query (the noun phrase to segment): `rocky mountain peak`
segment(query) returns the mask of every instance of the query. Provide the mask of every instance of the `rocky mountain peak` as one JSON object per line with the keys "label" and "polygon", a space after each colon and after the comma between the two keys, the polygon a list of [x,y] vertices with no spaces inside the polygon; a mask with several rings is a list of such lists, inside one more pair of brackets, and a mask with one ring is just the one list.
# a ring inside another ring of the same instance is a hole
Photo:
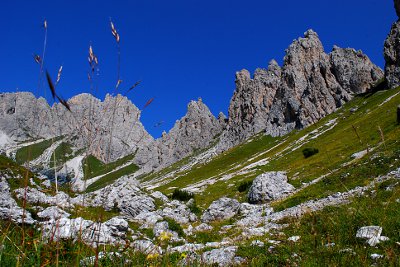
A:
{"label": "rocky mountain peak", "polygon": [[103,102],[91,95],[86,93],[75,96],[68,100],[72,113],[60,104],[54,104],[51,108],[44,98],[36,98],[32,93],[21,92],[0,94],[0,128],[7,136],[16,141],[24,141],[41,138],[49,138],[64,135],[66,140],[78,148],[86,148],[88,152],[105,161],[111,161],[134,152],[137,148],[148,145],[153,139],[145,130],[139,120],[140,112],[135,105],[126,98],[119,95],[115,97],[108,95]]}
{"label": "rocky mountain peak", "polygon": [[274,136],[286,134],[294,129],[300,129],[316,122],[323,117],[331,113],[348,101],[356,94],[365,92],[377,81],[383,77],[383,71],[371,62],[368,57],[361,52],[349,48],[343,49],[335,46],[331,54],[326,53],[317,33],[310,29],[304,33],[304,36],[293,41],[286,51],[282,67],[279,66],[275,60],[270,61],[267,69],[257,69],[252,79],[248,70],[243,70],[236,73],[236,88],[229,107],[229,119],[227,128],[224,132],[218,145],[218,150],[225,150],[243,141],[256,133],[263,131]]}
{"label": "rocky mountain peak", "polygon": [[181,119],[177,121],[172,129],[167,133],[163,133],[161,138],[156,140],[145,148],[139,150],[135,159],[137,164],[141,166],[146,170],[163,167],[167,166],[181,159],[190,155],[196,150],[208,147],[215,138],[221,133],[225,126],[225,118],[221,118],[217,119],[203,102],[201,98],[196,101],[191,101],[188,105],[186,114]]}

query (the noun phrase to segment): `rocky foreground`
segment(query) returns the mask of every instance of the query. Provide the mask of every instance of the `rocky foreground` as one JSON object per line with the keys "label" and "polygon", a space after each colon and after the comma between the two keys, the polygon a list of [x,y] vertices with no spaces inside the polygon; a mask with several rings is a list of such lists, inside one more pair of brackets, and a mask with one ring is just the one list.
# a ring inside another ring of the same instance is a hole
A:
{"label": "rocky foreground", "polygon": [[[289,225],[282,223],[285,218],[299,218],[305,214],[323,209],[328,206],[336,206],[349,203],[356,197],[361,196],[377,187],[381,183],[393,179],[400,180],[400,168],[384,176],[378,177],[365,187],[357,187],[344,193],[339,193],[323,198],[305,202],[299,205],[277,212],[272,209],[268,203],[270,201],[288,198],[294,191],[294,187],[287,183],[286,173],[278,172],[265,173],[256,178],[249,190],[248,197],[252,203],[268,201],[267,204],[257,204],[241,203],[234,199],[224,197],[215,201],[201,214],[196,215],[191,210],[193,199],[186,202],[171,200],[160,192],[145,192],[138,182],[127,177],[119,180],[113,184],[94,192],[71,197],[63,192],[52,195],[45,194],[43,187],[32,181],[28,187],[16,189],[11,193],[7,177],[1,175],[0,219],[10,220],[16,223],[32,225],[42,233],[43,240],[79,240],[93,247],[109,244],[121,248],[129,246],[136,250],[149,255],[178,252],[190,255],[183,260],[182,264],[196,261],[223,266],[244,263],[245,259],[234,256],[239,243],[259,236],[262,240],[253,241],[255,246],[269,246],[272,250],[276,241],[272,239],[264,240],[265,236],[281,235],[280,231]],[[121,214],[106,221],[93,221],[79,217],[71,218],[71,213],[81,207],[100,207],[109,211],[117,211]],[[224,237],[221,242],[192,243],[187,240],[201,232],[218,234]],[[359,238],[367,238],[367,243],[373,246],[389,239],[380,236],[381,231],[374,230],[371,234],[368,229],[360,230]],[[13,195],[19,200],[25,199],[31,211],[35,211],[35,220],[30,212],[21,208],[14,199]],[[180,225],[183,234],[171,229],[171,220]],[[159,240],[170,243],[167,249],[160,247]],[[153,238],[143,235],[145,229],[151,229]],[[213,226],[216,222],[227,222],[216,230]],[[295,243],[300,237],[293,236],[288,238]],[[138,226],[135,230],[131,228],[131,222]],[[202,253],[207,248],[212,249]]]}

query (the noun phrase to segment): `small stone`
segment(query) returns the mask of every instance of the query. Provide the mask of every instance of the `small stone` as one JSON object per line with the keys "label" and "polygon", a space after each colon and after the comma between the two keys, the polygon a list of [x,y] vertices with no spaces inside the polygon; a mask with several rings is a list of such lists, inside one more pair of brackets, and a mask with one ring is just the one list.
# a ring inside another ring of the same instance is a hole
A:
{"label": "small stone", "polygon": [[371,259],[375,260],[383,258],[384,256],[379,254],[373,253],[375,254],[371,254]]}
{"label": "small stone", "polygon": [[379,239],[379,241],[383,242],[391,240],[387,237],[385,236],[380,236]]}
{"label": "small stone", "polygon": [[356,236],[357,238],[361,238],[368,239],[374,237],[378,237],[381,235],[382,231],[382,227],[378,226],[364,226],[357,230]]}
{"label": "small stone", "polygon": [[265,243],[259,240],[253,240],[251,244],[253,246],[264,247],[265,244],[263,244]]}
{"label": "small stone", "polygon": [[292,236],[290,237],[286,240],[294,242],[295,243],[299,241],[301,237],[299,236]]}
{"label": "small stone", "polygon": [[194,228],[194,231],[197,232],[211,231],[213,228],[213,227],[205,223],[203,223],[199,225]]}

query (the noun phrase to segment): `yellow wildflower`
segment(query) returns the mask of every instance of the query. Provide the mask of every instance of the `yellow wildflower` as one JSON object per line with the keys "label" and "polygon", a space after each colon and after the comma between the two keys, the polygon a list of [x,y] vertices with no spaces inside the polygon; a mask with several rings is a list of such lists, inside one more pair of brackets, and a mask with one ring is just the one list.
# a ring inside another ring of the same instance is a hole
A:
{"label": "yellow wildflower", "polygon": [[167,241],[171,239],[172,237],[172,233],[168,232],[165,232],[165,231],[161,233],[159,237],[160,240],[163,241]]}
{"label": "yellow wildflower", "polygon": [[157,253],[153,253],[155,254],[149,254],[146,258],[146,260],[150,260],[149,261],[157,259],[159,256],[159,254]]}

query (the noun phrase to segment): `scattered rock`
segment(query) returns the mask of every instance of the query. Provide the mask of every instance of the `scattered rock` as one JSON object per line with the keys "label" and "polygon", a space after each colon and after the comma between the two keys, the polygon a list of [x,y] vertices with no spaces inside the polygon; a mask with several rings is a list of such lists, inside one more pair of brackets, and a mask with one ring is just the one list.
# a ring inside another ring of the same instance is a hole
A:
{"label": "scattered rock", "polygon": [[213,227],[205,223],[202,223],[194,228],[194,232],[199,232],[210,231],[214,228]]}
{"label": "scattered rock", "polygon": [[71,215],[70,214],[59,208],[55,206],[52,206],[47,208],[42,211],[37,213],[37,215],[39,218],[51,220],[56,220],[62,218],[67,218]]}
{"label": "scattered rock", "polygon": [[291,184],[287,183],[287,177],[285,172],[267,172],[256,177],[251,186],[249,190],[248,197],[250,203],[257,203],[274,200],[279,198],[292,192],[295,188]]}
{"label": "scattered rock", "polygon": [[195,244],[190,243],[175,247],[174,247],[169,250],[169,252],[173,253],[174,252],[182,253],[183,252],[195,252],[201,250],[205,248],[205,245],[203,244]]}
{"label": "scattered rock", "polygon": [[158,212],[154,212],[143,212],[138,215],[132,219],[133,221],[138,223],[142,225],[143,228],[152,228],[157,222],[162,220],[163,218],[164,217],[160,216]]}
{"label": "scattered rock", "polygon": [[162,216],[165,217],[170,218],[181,224],[188,224],[189,222],[193,222],[197,220],[197,216],[191,212],[189,208],[184,204],[178,201],[179,200],[175,200],[167,204],[167,208],[166,206],[162,211]]}
{"label": "scattered rock", "polygon": [[35,188],[29,187],[25,188],[19,188],[13,191],[18,199],[22,199],[26,198],[26,202],[33,204],[44,204],[52,206],[58,206],[64,208],[72,208],[74,204],[71,204],[71,198],[65,193],[61,191],[60,191],[54,196],[49,196]]}
{"label": "scattered rock", "polygon": [[24,223],[25,224],[34,224],[35,220],[32,218],[31,213],[25,210],[18,206],[17,202],[12,198],[9,185],[7,181],[4,177],[0,177],[0,219],[6,220],[10,220],[18,224]]}
{"label": "scattered rock", "polygon": [[153,244],[151,241],[147,240],[135,240],[132,244],[131,246],[136,250],[143,253],[148,255],[151,254],[157,254],[161,255],[163,253],[162,248],[158,246]]}
{"label": "scattered rock", "polygon": [[351,157],[351,158],[355,159],[359,159],[365,156],[366,154],[367,156],[368,150],[362,150],[364,151],[357,152],[352,154]]}
{"label": "scattered rock", "polygon": [[240,206],[240,204],[237,200],[229,198],[224,197],[212,202],[212,203],[209,207],[203,214],[201,218],[202,223],[203,222],[208,223],[212,221],[224,220],[229,219],[233,217],[238,213]]}
{"label": "scattered rock", "polygon": [[164,202],[164,203],[168,203],[169,201],[168,197],[161,193],[162,192],[156,191],[154,192],[152,192],[151,195],[153,198],[158,199]]}
{"label": "scattered rock", "polygon": [[81,202],[87,206],[102,206],[106,210],[111,210],[118,209],[129,219],[133,218],[142,213],[156,210],[155,209],[154,199],[150,197],[139,188],[139,182],[127,176],[125,176],[120,178],[114,183],[94,192],[83,195],[82,197],[85,201]]}
{"label": "scattered rock", "polygon": [[233,246],[219,249],[214,249],[210,251],[204,252],[201,257],[202,262],[208,265],[214,265],[214,264],[222,267],[229,266],[230,266],[236,263],[235,260],[235,255],[237,248],[238,247]]}

